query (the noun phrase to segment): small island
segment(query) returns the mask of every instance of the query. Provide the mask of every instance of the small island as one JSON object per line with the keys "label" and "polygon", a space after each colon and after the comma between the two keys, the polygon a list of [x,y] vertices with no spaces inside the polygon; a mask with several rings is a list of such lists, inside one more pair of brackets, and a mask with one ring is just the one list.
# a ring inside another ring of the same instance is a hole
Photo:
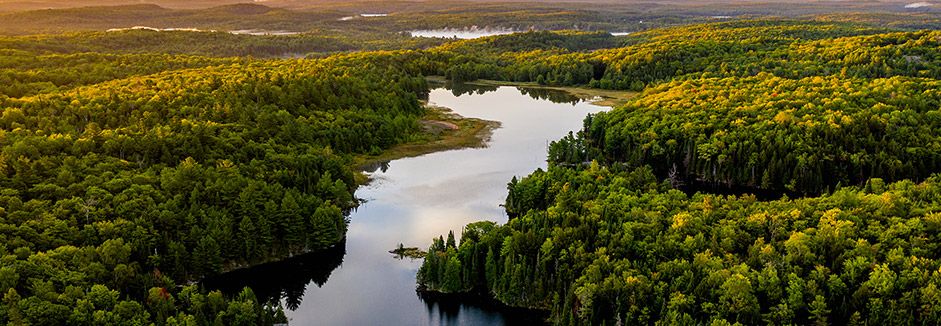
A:
{"label": "small island", "polygon": [[392,254],[398,259],[410,258],[411,259],[420,259],[425,257],[426,253],[418,248],[416,247],[405,247],[401,242],[396,249],[388,251]]}

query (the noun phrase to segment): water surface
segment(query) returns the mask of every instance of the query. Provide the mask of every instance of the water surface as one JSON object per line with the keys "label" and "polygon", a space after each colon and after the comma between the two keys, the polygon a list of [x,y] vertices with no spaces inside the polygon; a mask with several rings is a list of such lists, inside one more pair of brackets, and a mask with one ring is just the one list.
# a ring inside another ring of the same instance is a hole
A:
{"label": "water surface", "polygon": [[514,176],[523,176],[545,166],[547,143],[581,127],[583,118],[604,108],[586,103],[564,93],[509,87],[433,89],[428,97],[431,104],[447,107],[464,116],[500,121],[503,125],[493,133],[489,147],[447,151],[380,164],[370,173],[374,181],[356,191],[356,196],[367,201],[349,216],[351,220],[346,242],[334,250],[297,257],[287,261],[229,274],[224,283],[233,290],[245,285],[252,286],[260,298],[273,298],[285,303],[289,320],[293,325],[437,325],[444,324],[477,325],[531,324],[540,322],[540,316],[503,309],[486,302],[421,299],[415,291],[415,276],[421,260],[395,259],[388,251],[399,245],[427,248],[433,238],[452,230],[459,235],[462,225],[485,219],[504,224],[507,218],[501,206],[506,196],[506,184]]}
{"label": "water surface", "polygon": [[514,29],[494,28],[483,28],[471,27],[469,28],[447,28],[428,30],[417,30],[407,31],[414,37],[446,38],[471,39],[489,36],[510,34],[520,32]]}

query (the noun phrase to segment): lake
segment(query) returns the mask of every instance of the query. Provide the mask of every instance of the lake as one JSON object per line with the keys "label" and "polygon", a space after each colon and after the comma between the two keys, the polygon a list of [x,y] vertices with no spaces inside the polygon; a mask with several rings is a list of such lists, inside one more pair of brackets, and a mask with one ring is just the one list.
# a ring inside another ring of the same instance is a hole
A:
{"label": "lake", "polygon": [[496,28],[482,28],[472,27],[470,28],[447,28],[428,30],[417,30],[407,31],[414,37],[447,38],[470,39],[498,35],[503,35],[515,33],[520,31],[512,29]]}
{"label": "lake", "polygon": [[484,300],[446,300],[418,297],[415,276],[422,260],[396,259],[388,252],[399,244],[426,249],[434,238],[453,229],[457,236],[465,224],[482,219],[503,223],[508,219],[502,207],[507,191],[506,185],[513,176],[524,176],[539,168],[545,168],[547,143],[581,128],[584,116],[608,109],[587,103],[562,92],[539,89],[523,89],[512,87],[459,87],[450,89],[440,88],[431,91],[428,100],[430,104],[446,107],[463,116],[500,121],[502,126],[494,131],[487,148],[453,150],[397,160],[378,165],[370,174],[374,181],[356,191],[356,196],[366,201],[350,215],[350,223],[346,241],[334,249],[295,257],[281,262],[233,272],[207,282],[207,286],[233,292],[245,285],[252,286],[259,298],[283,301],[290,323],[297,325],[436,325],[445,324],[478,325],[530,324],[541,322],[543,316],[525,311],[509,311]]}

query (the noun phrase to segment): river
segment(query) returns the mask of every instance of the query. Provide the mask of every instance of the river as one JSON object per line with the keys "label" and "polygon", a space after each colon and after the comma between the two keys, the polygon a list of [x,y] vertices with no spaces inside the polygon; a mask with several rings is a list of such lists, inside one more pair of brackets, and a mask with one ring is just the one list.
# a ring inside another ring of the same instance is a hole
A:
{"label": "river", "polygon": [[417,157],[394,160],[370,172],[373,182],[357,190],[356,196],[366,201],[351,214],[346,243],[335,249],[293,258],[286,261],[230,273],[215,282],[233,290],[245,285],[252,286],[259,298],[273,298],[285,303],[287,316],[292,325],[480,325],[531,324],[541,320],[541,316],[519,311],[509,311],[484,302],[447,302],[420,298],[415,291],[415,276],[422,260],[396,259],[388,251],[400,244],[426,249],[433,238],[453,230],[457,236],[466,223],[488,219],[502,224],[508,219],[501,205],[506,197],[506,184],[514,176],[524,176],[545,165],[547,143],[581,128],[583,117],[606,109],[559,92],[508,87],[452,89],[439,88],[431,91],[428,99],[430,104],[446,107],[463,116],[498,121],[503,125],[494,131],[487,147],[439,152]]}

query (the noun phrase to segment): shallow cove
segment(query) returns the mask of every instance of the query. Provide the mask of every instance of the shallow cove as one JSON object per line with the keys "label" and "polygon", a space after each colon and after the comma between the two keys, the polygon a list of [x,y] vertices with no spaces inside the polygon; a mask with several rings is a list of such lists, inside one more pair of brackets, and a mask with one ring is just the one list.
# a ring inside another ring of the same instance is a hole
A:
{"label": "shallow cove", "polygon": [[233,292],[245,285],[252,286],[261,300],[281,300],[291,323],[297,325],[433,325],[446,324],[479,325],[529,324],[541,322],[541,315],[524,311],[506,309],[485,300],[452,300],[447,298],[421,297],[416,293],[415,276],[422,260],[396,259],[389,252],[401,243],[408,247],[426,248],[433,238],[453,230],[458,235],[465,224],[483,219],[504,223],[507,218],[501,205],[505,199],[507,182],[514,176],[524,176],[539,168],[546,168],[546,150],[549,142],[581,128],[584,116],[608,109],[585,102],[565,93],[504,87],[466,87],[440,88],[430,91],[429,104],[446,107],[463,116],[502,122],[502,127],[493,132],[488,147],[446,151],[379,164],[369,173],[374,181],[356,191],[356,196],[367,201],[349,216],[351,221],[343,248],[295,257],[279,264],[269,264],[223,275],[207,281],[205,286]]}

